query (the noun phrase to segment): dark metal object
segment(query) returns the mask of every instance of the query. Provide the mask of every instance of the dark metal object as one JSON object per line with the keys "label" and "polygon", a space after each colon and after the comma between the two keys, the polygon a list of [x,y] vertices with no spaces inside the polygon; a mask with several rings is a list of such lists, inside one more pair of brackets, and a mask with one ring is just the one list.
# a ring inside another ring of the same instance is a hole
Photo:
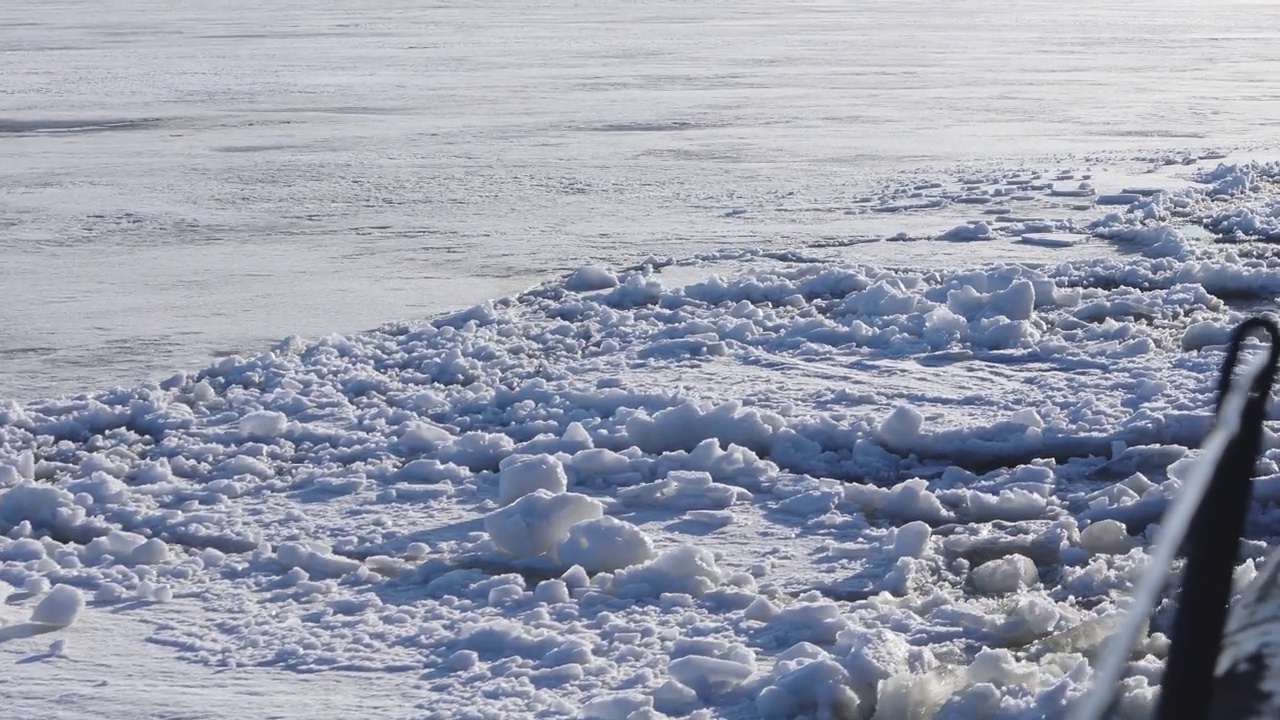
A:
{"label": "dark metal object", "polygon": [[[1235,329],[1218,385],[1217,423],[1224,423],[1222,403],[1231,387],[1243,340],[1253,332],[1263,331],[1270,337],[1269,365],[1255,378],[1240,415],[1237,431],[1230,439],[1189,529],[1182,590],[1173,629],[1160,700],[1155,717],[1159,720],[1210,718],[1211,704],[1218,704],[1214,712],[1226,711],[1221,704],[1230,698],[1214,696],[1214,671],[1222,645],[1232,578],[1250,498],[1255,467],[1261,449],[1263,422],[1280,355],[1280,330],[1272,320],[1252,317]],[[1221,717],[1242,718],[1234,709]],[[1256,686],[1257,667],[1248,669]],[[1246,680],[1243,671],[1233,679]]]}

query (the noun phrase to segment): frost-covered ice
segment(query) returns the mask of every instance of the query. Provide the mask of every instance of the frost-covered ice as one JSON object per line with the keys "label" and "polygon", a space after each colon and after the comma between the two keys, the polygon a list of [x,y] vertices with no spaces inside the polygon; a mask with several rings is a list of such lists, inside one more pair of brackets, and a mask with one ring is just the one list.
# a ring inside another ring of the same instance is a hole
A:
{"label": "frost-covered ice", "polygon": [[[282,692],[302,676],[396,678],[399,714],[433,717],[573,716],[884,717],[1058,717],[1088,686],[1092,661],[1146,560],[1154,524],[1178,490],[1210,421],[1213,389],[1228,329],[1280,289],[1280,253],[1240,237],[1227,244],[1189,226],[1275,192],[1265,171],[1224,165],[1124,206],[1099,207],[1072,227],[1124,255],[1045,257],[1042,261],[918,267],[872,263],[843,246],[819,255],[731,250],[608,270],[581,273],[447,316],[310,342],[292,338],[255,357],[232,356],[153,385],[0,407],[0,580],[10,586],[0,658],[91,659],[107,652],[85,638],[115,624],[147,648],[149,662],[229,671]],[[1121,688],[1124,712],[1140,717],[1158,688],[1170,605],[1157,613]],[[1280,454],[1265,453],[1239,583],[1254,575],[1275,534]],[[991,225],[1007,245],[1013,248],[1023,220]],[[73,682],[77,665],[49,666]]]}
{"label": "frost-covered ice", "polygon": [[[0,227],[21,248],[6,256],[12,278],[46,277],[45,303],[27,302],[31,284],[6,284],[2,384],[44,399],[0,404],[0,642],[7,710],[16,716],[246,716],[484,718],[1057,718],[1087,688],[1097,652],[1146,564],[1154,525],[1178,491],[1210,422],[1214,383],[1231,327],[1248,314],[1274,309],[1280,270],[1280,168],[1262,153],[1154,148],[1174,136],[1241,137],[1256,130],[1250,85],[1214,96],[1168,87],[1169,78],[1234,71],[1199,52],[1149,52],[1142,38],[1233,36],[1259,6],[1228,3],[1160,16],[1162,33],[1134,32],[1132,6],[1085,3],[1111,20],[1064,32],[1082,6],[1058,3],[1027,15],[982,2],[962,13],[913,9],[913,27],[948,54],[902,57],[901,3],[859,12],[862,43],[831,42],[834,10],[820,3],[788,14],[795,41],[766,16],[697,3],[634,4],[617,11],[556,2],[499,25],[466,6],[324,12],[285,2],[248,16],[195,10],[179,44],[138,35],[153,11],[25,22],[7,76],[25,99],[0,121],[10,182]],[[1237,586],[1255,577],[1280,528],[1280,450],[1264,454]],[[1157,696],[1171,605],[1157,611],[1121,683],[1121,716],[1141,718]],[[144,353],[164,365],[163,381],[59,398],[57,393]],[[1097,55],[1132,102],[1117,109],[1086,71],[1068,103],[1031,68],[1065,47],[1053,75],[1074,78]],[[260,334],[335,332],[430,311],[359,334],[290,339],[183,371],[167,359],[255,345]],[[982,151],[1043,152],[1045,137],[1071,136],[1064,157],[952,164]],[[96,329],[51,345],[44,325],[78,317]],[[165,51],[173,62],[134,86],[140,54]],[[154,332],[103,324],[99,305],[113,318],[166,318]],[[264,58],[297,60],[280,82],[262,80]],[[130,288],[109,294],[76,273],[85,266]],[[830,57],[866,47],[875,67]],[[989,49],[1021,42],[1017,64]],[[1097,52],[1101,32],[1129,55]],[[848,90],[862,119],[830,98]],[[345,71],[318,73],[329,50]],[[68,78],[45,96],[52,67]],[[424,65],[387,65],[387,51]],[[104,337],[124,351],[87,351]],[[120,118],[94,114],[112,100]]]}

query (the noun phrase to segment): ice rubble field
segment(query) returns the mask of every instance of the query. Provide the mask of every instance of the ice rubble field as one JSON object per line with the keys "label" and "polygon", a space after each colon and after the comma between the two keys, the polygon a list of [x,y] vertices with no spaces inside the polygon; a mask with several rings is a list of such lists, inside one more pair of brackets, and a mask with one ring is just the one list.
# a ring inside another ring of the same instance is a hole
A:
{"label": "ice rubble field", "polygon": [[[972,214],[935,240],[897,236],[903,250],[1014,241],[1035,246],[1043,261],[926,270],[851,261],[849,249],[709,253],[686,259],[653,258],[630,270],[587,266],[558,281],[428,322],[309,342],[291,338],[260,357],[232,357],[161,383],[0,408],[0,656],[13,680],[5,702],[25,717],[163,711],[176,701],[199,716],[644,717],[1055,718],[1089,685],[1091,660],[1143,565],[1152,530],[1209,424],[1213,384],[1230,327],[1280,293],[1280,253],[1262,241],[1280,236],[1280,164],[1199,162],[1190,157],[1181,187],[1094,187],[1080,176],[1001,171],[901,189],[895,211]],[[1238,580],[1248,581],[1280,527],[1280,450],[1266,452]],[[1162,605],[1121,689],[1120,717],[1144,717],[1157,691],[1171,606]],[[1067,198],[1063,219],[1027,218],[1000,206],[1024,196]]]}

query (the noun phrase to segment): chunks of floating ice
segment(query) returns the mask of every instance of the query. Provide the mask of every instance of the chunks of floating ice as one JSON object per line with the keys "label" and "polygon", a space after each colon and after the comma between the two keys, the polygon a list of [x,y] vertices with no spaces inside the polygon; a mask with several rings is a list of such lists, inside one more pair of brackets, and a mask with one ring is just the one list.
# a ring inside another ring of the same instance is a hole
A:
{"label": "chunks of floating ice", "polygon": [[705,446],[707,454],[732,454],[732,446],[728,451],[720,450],[722,444],[743,446],[741,448],[768,448],[776,434],[785,424],[784,419],[773,413],[753,408],[743,408],[741,401],[734,400],[713,406],[688,402],[664,409],[650,416],[642,412],[631,414],[626,421],[625,428],[630,443],[646,452],[662,452],[680,450],[698,450]]}
{"label": "chunks of floating ice", "polygon": [[938,236],[937,240],[964,242],[984,240],[989,240],[993,238],[994,234],[991,226],[984,221],[978,221],[959,225]]}
{"label": "chunks of floating ice", "polygon": [[848,685],[849,674],[844,668],[829,658],[796,664],[784,663],[781,669],[785,670],[760,692],[756,700],[756,710],[763,718],[793,718],[798,717],[849,718],[860,717],[858,711],[860,699]]}
{"label": "chunks of floating ice", "polygon": [[892,448],[907,448],[919,436],[924,422],[924,417],[920,411],[910,405],[902,405],[894,409],[876,428],[877,438],[886,445]]}
{"label": "chunks of floating ice", "polygon": [[1224,323],[1210,320],[1206,320],[1189,325],[1183,332],[1180,344],[1183,350],[1200,350],[1209,346],[1225,345],[1229,342],[1232,328]]}
{"label": "chunks of floating ice", "polygon": [[85,520],[86,514],[84,507],[74,503],[72,494],[63,488],[42,484],[21,484],[0,492],[0,533],[8,533],[25,521],[33,528],[58,531],[62,533],[71,532]]}
{"label": "chunks of floating ice", "polygon": [[933,658],[929,650],[922,648],[915,648],[901,635],[883,628],[870,629],[855,629],[842,633],[834,651],[844,656],[840,663],[849,673],[848,684],[867,706],[874,701],[879,684],[894,675],[910,671],[913,665],[923,667],[933,664]]}
{"label": "chunks of floating ice", "polygon": [[675,510],[716,510],[726,508],[740,501],[749,500],[752,496],[750,492],[744,489],[714,482],[710,473],[699,471],[672,471],[664,478],[656,481],[618,490],[616,496],[627,505],[660,507]]}
{"label": "chunks of floating ice", "polygon": [[[1265,197],[1211,201],[1200,191],[1181,198],[1161,194],[1089,224],[1076,214],[990,220],[993,235],[1128,246],[1150,256],[944,269],[808,262],[748,251],[728,259],[739,276],[664,289],[650,273],[627,273],[627,288],[585,270],[559,288],[545,288],[429,323],[328,340],[258,359],[221,361],[207,376],[77,398],[0,404],[0,576],[38,601],[59,581],[73,581],[104,602],[245,590],[256,602],[202,603],[201,612],[155,631],[186,658],[296,667],[436,667],[459,676],[434,679],[441,714],[511,712],[569,716],[594,699],[591,714],[640,720],[656,712],[831,717],[933,717],[957,688],[961,695],[942,713],[988,712],[994,686],[1008,718],[1054,715],[1083,687],[1057,660],[1033,653],[1051,672],[993,657],[934,673],[922,654],[1038,643],[1051,652],[1088,652],[1109,629],[1070,630],[1144,567],[1131,539],[1175,497],[1182,470],[1168,464],[1200,440],[1212,409],[1211,379],[1220,362],[1221,346],[1239,312],[1210,293],[1258,298],[1280,289],[1280,254],[1263,245],[1215,245],[1158,224],[1216,213],[1210,232],[1280,232],[1280,205]],[[715,343],[744,362],[693,362],[676,351]],[[1260,498],[1280,498],[1279,454],[1261,462]],[[842,598],[788,597],[785,587],[829,581]],[[677,284],[715,262],[700,259],[662,276]],[[471,534],[469,519],[494,498],[506,503]],[[1135,680],[1158,677],[1153,661],[1135,663]],[[813,554],[831,531],[840,535],[839,550]],[[492,574],[510,565],[551,581]],[[659,551],[645,538],[650,524],[664,526]],[[599,494],[597,501],[567,493],[573,483]],[[1240,583],[1257,574],[1251,560],[1235,574]],[[1099,489],[1096,477],[1130,479]],[[949,466],[1002,468],[982,474]],[[504,631],[467,633],[500,622]]]}
{"label": "chunks of floating ice", "polygon": [[866,316],[884,317],[911,314],[918,306],[930,304],[919,296],[908,292],[900,280],[893,278],[878,281],[866,290],[852,295],[840,306],[839,312],[850,313]]}
{"label": "chunks of floating ice", "polygon": [[639,272],[635,272],[630,274],[614,289],[601,300],[609,306],[625,310],[643,306],[656,304],[661,297],[664,289],[662,283],[658,278]]}
{"label": "chunks of floating ice", "polygon": [[249,412],[241,418],[239,424],[239,432],[246,438],[257,440],[269,440],[281,436],[287,426],[287,416],[280,412],[267,410]]}
{"label": "chunks of floating ice", "polygon": [[276,550],[276,559],[287,569],[299,568],[312,577],[338,577],[362,567],[362,563],[358,560],[335,555],[328,548],[321,546],[313,546],[300,542],[284,542]]}
{"label": "chunks of floating ice", "polygon": [[629,472],[632,463],[626,456],[605,448],[592,448],[576,452],[568,461],[570,469],[572,468],[581,483],[585,477],[603,477]]}
{"label": "chunks of floating ice", "polygon": [[46,557],[46,549],[40,541],[33,538],[20,538],[6,545],[0,540],[0,560],[8,560],[20,562],[26,562],[34,560],[39,560]]}
{"label": "chunks of floating ice", "polygon": [[433,458],[420,458],[407,463],[391,475],[389,479],[413,483],[439,483],[448,481],[453,482],[462,481],[471,474],[468,470],[453,464],[444,464]]}
{"label": "chunks of floating ice", "polygon": [[505,506],[538,489],[542,489],[554,494],[564,492],[567,487],[567,477],[562,463],[554,456],[544,454],[526,458],[504,468],[499,473],[499,502]]}
{"label": "chunks of floating ice", "polygon": [[36,605],[32,612],[31,623],[60,627],[66,627],[73,623],[84,606],[84,598],[79,590],[69,585],[58,584]]}
{"label": "chunks of floating ice", "polygon": [[1013,554],[981,564],[972,570],[971,576],[975,589],[986,595],[1001,595],[1019,591],[1036,584],[1039,580],[1038,571],[1033,560],[1025,555]]}
{"label": "chunks of floating ice", "polygon": [[479,657],[477,652],[473,650],[457,650],[445,659],[444,664],[447,668],[457,671],[463,671],[473,669],[479,662]]}
{"label": "chunks of floating ice", "polygon": [[1039,596],[1032,596],[1020,600],[999,630],[1006,643],[1023,645],[1048,635],[1053,631],[1063,614],[1051,599]]}
{"label": "chunks of floating ice", "polygon": [[564,581],[559,579],[549,579],[539,582],[535,589],[533,595],[534,600],[540,602],[550,604],[568,603],[571,599],[568,587]]}
{"label": "chunks of floating ice", "polygon": [[1059,188],[1055,186],[1050,188],[1049,195],[1057,197],[1089,197],[1093,196],[1097,193],[1090,182],[1082,182],[1074,188]]}
{"label": "chunks of floating ice", "polygon": [[696,655],[689,655],[670,661],[668,668],[669,674],[678,682],[691,689],[703,700],[726,694],[740,685],[754,673],[754,667],[734,660]]}
{"label": "chunks of floating ice", "polygon": [[701,704],[695,691],[673,679],[669,679],[653,692],[654,709],[665,714],[677,716],[687,715]]}
{"label": "chunks of floating ice", "polygon": [[721,527],[733,524],[735,518],[733,512],[729,511],[699,510],[693,510],[685,513],[683,517],[686,521],[704,524],[717,527]]}
{"label": "chunks of floating ice", "polygon": [[405,424],[404,429],[397,441],[397,445],[402,453],[413,454],[431,452],[454,439],[453,435],[445,429],[434,424],[417,421],[413,421]]}
{"label": "chunks of floating ice", "polygon": [[772,618],[778,613],[779,609],[776,605],[767,598],[763,596],[757,596],[755,600],[744,610],[744,619],[753,621],[766,622]]}
{"label": "chunks of floating ice", "polygon": [[37,595],[48,591],[50,586],[49,580],[45,577],[41,576],[30,576],[24,582],[22,587],[24,591],[33,595]]}
{"label": "chunks of floating ice", "polygon": [[768,622],[768,628],[775,637],[788,644],[803,642],[824,644],[834,642],[842,631],[849,627],[847,620],[841,616],[839,607],[830,601],[799,603],[782,609]]}
{"label": "chunks of floating ice", "polygon": [[121,560],[131,560],[134,551],[145,543],[147,539],[136,533],[119,530],[114,530],[105,535],[95,538],[86,545],[85,552],[86,558],[92,560],[108,555]]}
{"label": "chunks of floating ice", "polygon": [[599,501],[581,494],[564,492],[553,494],[543,488],[521,497],[511,504],[491,513],[484,518],[484,527],[495,547],[508,554],[518,557],[537,557],[551,552],[561,540],[568,536],[570,527],[576,523],[603,516],[603,506]]}
{"label": "chunks of floating ice", "polygon": [[1105,519],[1091,523],[1080,532],[1080,546],[1091,554],[1122,554],[1128,552],[1135,544],[1134,540],[1128,533],[1125,525],[1114,519]]}
{"label": "chunks of floating ice", "polygon": [[655,598],[664,593],[679,593],[697,597],[706,594],[724,581],[724,576],[716,563],[715,558],[709,550],[686,545],[664,551],[655,558],[643,564],[623,569],[613,576],[609,587],[614,593],[624,597],[641,598]]}
{"label": "chunks of floating ice", "polygon": [[1030,232],[1020,235],[1018,242],[1037,246],[1053,248],[1063,248],[1074,247],[1088,241],[1089,235],[1070,233],[1043,232]]}
{"label": "chunks of floating ice", "polygon": [[576,292],[610,289],[618,286],[619,282],[617,276],[605,268],[591,265],[577,267],[564,282],[565,289]]}
{"label": "chunks of floating ice", "polygon": [[510,437],[505,434],[475,431],[462,434],[440,448],[437,458],[442,462],[467,467],[474,471],[487,470],[496,470],[501,460],[510,455],[514,448],[514,443]]}
{"label": "chunks of floating ice", "polygon": [[986,521],[993,520],[1007,520],[1011,521],[1035,519],[1045,515],[1048,504],[1047,499],[1040,494],[1021,488],[1002,488],[997,496],[974,491],[967,492],[966,499],[968,514],[971,519]]}
{"label": "chunks of floating ice", "polygon": [[1131,246],[1140,251],[1143,256],[1149,258],[1178,258],[1189,259],[1193,256],[1191,243],[1178,229],[1166,224],[1139,227],[1123,226],[1112,229],[1098,229],[1094,232],[1124,246]]}
{"label": "chunks of floating ice", "polygon": [[926,522],[916,520],[892,530],[886,541],[889,551],[891,558],[908,557],[920,558],[928,551],[932,530]]}
{"label": "chunks of floating ice", "polygon": [[156,565],[161,563],[169,557],[169,547],[165,542],[157,538],[150,538],[132,549],[129,555],[131,563],[145,565]]}
{"label": "chunks of floating ice", "polygon": [[632,718],[645,717],[644,712],[653,708],[653,698],[637,693],[611,695],[593,700],[584,706],[578,716],[584,720],[628,720]]}
{"label": "chunks of floating ice", "polygon": [[777,505],[776,510],[779,512],[810,517],[827,513],[834,509],[845,495],[841,489],[828,489],[808,491],[791,497],[784,500]]}
{"label": "chunks of floating ice", "polygon": [[615,518],[606,516],[582,521],[569,527],[568,534],[556,547],[555,556],[563,565],[577,565],[592,573],[611,571],[639,564],[651,558],[653,553],[651,541],[636,526]]}
{"label": "chunks of floating ice", "polygon": [[1035,286],[1031,281],[1024,279],[1013,282],[1008,288],[988,293],[982,293],[970,285],[964,285],[957,289],[949,291],[947,295],[947,307],[954,313],[973,321],[983,317],[1002,316],[1010,320],[1028,320],[1032,318],[1035,306]]}
{"label": "chunks of floating ice", "polygon": [[1095,203],[1099,205],[1129,205],[1142,200],[1144,196],[1137,193],[1121,192],[1119,193],[1100,194],[1095,199]]}
{"label": "chunks of floating ice", "polygon": [[952,515],[942,504],[938,497],[928,490],[928,482],[919,478],[912,478],[892,487],[884,498],[879,508],[880,514],[885,517],[906,520],[943,521],[950,519]]}
{"label": "chunks of floating ice", "polygon": [[1044,421],[1036,410],[1032,408],[1023,408],[1016,411],[1010,415],[1010,422],[1023,425],[1032,428],[1040,428],[1044,427]]}
{"label": "chunks of floating ice", "polygon": [[109,582],[103,582],[94,593],[94,601],[103,603],[119,601],[126,596],[126,592],[124,588],[119,585]]}

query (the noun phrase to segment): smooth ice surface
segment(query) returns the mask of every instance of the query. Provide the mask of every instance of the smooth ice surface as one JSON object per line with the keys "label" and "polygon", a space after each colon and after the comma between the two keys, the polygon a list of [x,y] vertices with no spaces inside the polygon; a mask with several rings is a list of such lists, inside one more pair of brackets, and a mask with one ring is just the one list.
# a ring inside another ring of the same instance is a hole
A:
{"label": "smooth ice surface", "polygon": [[[4,157],[0,226],[5,272],[0,287],[0,396],[36,397],[160,378],[231,352],[254,352],[291,333],[317,337],[469,305],[590,263],[617,269],[652,254],[681,256],[716,247],[807,247],[904,232],[938,234],[968,221],[991,223],[992,211],[1022,212],[1020,195],[957,191],[957,201],[978,216],[904,221],[884,215],[950,203],[930,197],[889,196],[877,190],[880,179],[903,174],[911,185],[937,180],[920,174],[957,161],[1270,141],[1271,100],[1255,88],[1279,70],[1271,45],[1278,9],[1259,2],[993,2],[737,2],[730,8],[707,0],[588,4],[568,0],[422,4],[417,0],[169,3],[61,1],[0,6],[5,95],[0,96],[0,156]],[[1116,203],[1151,189],[1147,178],[1113,186],[1086,179],[1046,177],[1057,201]],[[927,256],[972,260],[978,241]],[[1051,225],[1033,227],[1032,242],[1061,237]],[[1090,181],[1098,196],[1071,194]]]}

